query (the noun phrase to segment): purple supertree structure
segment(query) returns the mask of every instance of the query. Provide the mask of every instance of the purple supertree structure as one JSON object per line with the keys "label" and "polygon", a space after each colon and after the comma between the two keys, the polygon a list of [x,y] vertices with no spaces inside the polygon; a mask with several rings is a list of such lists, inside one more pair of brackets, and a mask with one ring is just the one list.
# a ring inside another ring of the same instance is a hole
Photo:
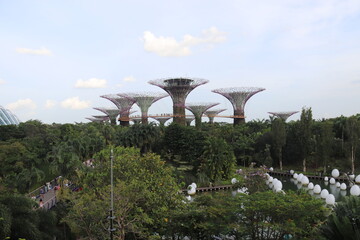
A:
{"label": "purple supertree structure", "polygon": [[251,87],[239,87],[235,88],[223,88],[212,90],[212,92],[217,93],[225,97],[232,103],[234,110],[234,125],[237,125],[241,123],[245,123],[245,119],[244,110],[246,102],[254,95],[257,93],[265,90],[265,88]]}
{"label": "purple supertree structure", "polygon": [[112,125],[116,125],[117,116],[119,115],[119,109],[114,108],[110,108],[96,107],[97,108],[93,108],[102,112],[108,116]]}
{"label": "purple supertree structure", "polygon": [[172,114],[163,114],[159,115],[151,116],[151,118],[153,118],[159,122],[161,126],[165,125],[166,121],[167,121],[172,118]]}
{"label": "purple supertree structure", "polygon": [[204,113],[209,109],[219,104],[220,103],[187,103],[185,106],[185,108],[192,112],[195,118],[195,125],[196,127],[200,127],[201,125],[201,119]]}
{"label": "purple supertree structure", "polygon": [[139,124],[141,122],[142,118],[143,117],[136,115],[138,116],[130,116],[130,120],[132,120],[134,124]]}
{"label": "purple supertree structure", "polygon": [[185,120],[185,104],[186,98],[191,91],[197,87],[204,84],[208,83],[208,80],[195,78],[168,78],[164,79],[152,80],[148,83],[159,87],[166,91],[171,97],[173,102],[173,121],[178,124],[185,125],[186,121]]}
{"label": "purple supertree structure", "polygon": [[170,95],[163,93],[119,93],[118,95],[129,99],[134,101],[138,105],[141,110],[142,121],[141,119],[142,124],[148,124],[148,111],[151,105],[157,101]]}
{"label": "purple supertree structure", "polygon": [[195,118],[196,117],[186,116],[185,119],[186,125],[189,126],[191,125],[191,123]]}
{"label": "purple supertree structure", "polygon": [[106,95],[99,96],[101,97],[109,100],[114,103],[117,107],[119,111],[120,117],[120,125],[125,126],[129,126],[129,120],[130,110],[133,105],[135,102],[135,100],[119,96],[120,95],[114,94],[110,94]]}
{"label": "purple supertree structure", "polygon": [[209,119],[209,123],[212,124],[214,123],[214,118],[220,113],[226,110],[227,109],[216,109],[214,110],[208,110],[204,113]]}
{"label": "purple supertree structure", "polygon": [[101,123],[105,122],[105,120],[98,118],[90,117],[85,118],[93,122]]}
{"label": "purple supertree structure", "polygon": [[289,111],[285,112],[268,112],[268,113],[278,117],[282,119],[285,122],[288,118],[294,114],[298,113],[298,111]]}

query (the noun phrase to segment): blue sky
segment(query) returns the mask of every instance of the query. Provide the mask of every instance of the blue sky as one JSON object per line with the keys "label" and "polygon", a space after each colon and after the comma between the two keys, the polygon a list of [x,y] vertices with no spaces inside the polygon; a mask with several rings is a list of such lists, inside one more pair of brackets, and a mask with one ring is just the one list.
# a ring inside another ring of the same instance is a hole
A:
{"label": "blue sky", "polygon": [[[115,107],[111,102],[99,97],[105,94],[140,92],[162,92],[163,90],[146,82],[150,80],[169,77],[192,77],[208,79],[209,83],[195,89],[188,97],[187,102],[220,102],[216,108],[228,108],[224,115],[232,115],[232,106],[225,98],[210,91],[217,88],[232,87],[263,87],[267,89],[255,95],[246,103],[245,112],[248,120],[269,118],[268,112],[285,111],[301,111],[301,107],[311,107],[315,119],[335,117],[342,115],[349,116],[360,112],[360,0],[285,0],[211,1],[207,0],[187,1],[124,1],[90,1],[38,1],[0,0],[0,105],[11,110],[22,121],[37,119],[45,123],[63,123],[88,122],[85,118],[102,114],[92,107]],[[172,112],[171,98],[164,98],[149,109],[150,114]],[[295,120],[299,118],[298,113],[289,119]],[[217,121],[227,121],[220,117]]]}

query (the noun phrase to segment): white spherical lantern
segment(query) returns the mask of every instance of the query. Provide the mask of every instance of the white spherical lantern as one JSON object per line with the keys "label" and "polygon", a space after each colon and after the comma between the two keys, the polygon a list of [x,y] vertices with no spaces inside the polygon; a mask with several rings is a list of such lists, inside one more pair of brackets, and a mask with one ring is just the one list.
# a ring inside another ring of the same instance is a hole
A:
{"label": "white spherical lantern", "polygon": [[335,203],[335,196],[332,194],[328,194],[328,196],[326,198],[326,204],[330,205],[334,205]]}
{"label": "white spherical lantern", "polygon": [[336,187],[339,188],[340,188],[341,184],[340,182],[336,182]]}
{"label": "white spherical lantern", "polygon": [[314,187],[313,192],[314,190],[314,194],[320,194],[321,190],[321,189],[320,185],[316,184]]}
{"label": "white spherical lantern", "polygon": [[275,168],[271,167],[268,169],[272,172],[274,169]]}
{"label": "white spherical lantern", "polygon": [[297,173],[294,173],[293,176],[294,179],[297,179],[298,175]]}
{"label": "white spherical lantern", "polygon": [[274,185],[274,189],[277,191],[278,190],[282,190],[283,184],[282,186],[282,182],[278,180]]}
{"label": "white spherical lantern", "polygon": [[300,173],[297,178],[297,181],[300,182],[301,182],[301,178],[302,179],[304,175],[301,173]]}
{"label": "white spherical lantern", "polygon": [[353,185],[350,190],[350,194],[354,196],[359,196],[360,194],[360,187],[357,185]]}
{"label": "white spherical lantern", "polygon": [[187,197],[186,195],[186,199],[189,201],[193,200],[192,199],[192,197],[188,195]]}
{"label": "white spherical lantern", "polygon": [[269,177],[268,181],[270,182],[268,183],[272,183],[273,181],[273,177]]}
{"label": "white spherical lantern", "polygon": [[340,173],[338,169],[333,169],[331,175],[333,175],[331,176],[335,178],[339,177]]}
{"label": "white spherical lantern", "polygon": [[357,177],[356,175],[355,182],[358,184],[360,184],[360,175],[358,175]]}
{"label": "white spherical lantern", "polygon": [[196,188],[195,188],[191,185],[190,184],[187,191],[188,195],[194,195],[196,192]]}
{"label": "white spherical lantern", "polygon": [[330,184],[335,184],[336,182],[336,181],[333,177],[329,179],[331,180],[330,181],[329,180]]}
{"label": "white spherical lantern", "polygon": [[355,179],[355,175],[354,174],[350,174],[349,176],[351,180],[354,180]]}
{"label": "white spherical lantern", "polygon": [[329,180],[327,176],[325,176],[324,179],[325,182],[328,182]]}
{"label": "white spherical lantern", "polygon": [[197,188],[197,184],[195,183],[193,183],[190,185],[196,189]]}
{"label": "white spherical lantern", "polygon": [[313,190],[314,189],[314,185],[311,181],[308,185],[308,189]]}
{"label": "white spherical lantern", "polygon": [[320,194],[321,198],[326,199],[326,198],[329,194],[329,193],[327,189],[323,189]]}
{"label": "white spherical lantern", "polygon": [[236,178],[232,178],[231,181],[232,184],[236,184],[238,182]]}
{"label": "white spherical lantern", "polygon": [[342,183],[340,186],[341,191],[342,190],[346,190],[347,188],[347,187],[346,183]]}
{"label": "white spherical lantern", "polygon": [[303,176],[301,179],[301,182],[303,186],[307,186],[309,184],[309,180],[307,176]]}
{"label": "white spherical lantern", "polygon": [[294,174],[294,170],[290,170],[290,174],[293,175]]}

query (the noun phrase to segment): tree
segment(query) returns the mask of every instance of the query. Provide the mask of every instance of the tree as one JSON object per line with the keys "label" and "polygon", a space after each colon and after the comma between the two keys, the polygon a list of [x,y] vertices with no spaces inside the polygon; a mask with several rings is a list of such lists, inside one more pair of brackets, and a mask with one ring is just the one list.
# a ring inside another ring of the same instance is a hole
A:
{"label": "tree", "polygon": [[216,182],[218,180],[228,179],[230,176],[235,166],[236,160],[232,148],[222,139],[213,137],[209,137],[204,148],[203,153],[201,157],[202,161],[201,160],[200,172],[204,172],[212,182]]}
{"label": "tree", "polygon": [[273,148],[276,156],[277,157],[280,169],[281,170],[283,169],[282,152],[282,150],[284,146],[286,143],[286,133],[285,124],[284,120],[280,118],[276,118],[272,123],[271,127],[272,145]]}
{"label": "tree", "polygon": [[258,192],[249,195],[243,194],[238,199],[238,208],[237,213],[239,226],[243,224],[245,233],[244,239],[255,239],[259,240],[272,239],[284,239],[285,235],[291,234],[296,239],[316,239],[318,235],[318,227],[325,218],[326,210],[321,200],[315,199],[311,196],[305,193],[300,193],[288,192],[285,194],[268,191],[264,192]]}
{"label": "tree", "polygon": [[347,119],[345,124],[345,128],[347,139],[348,150],[350,158],[351,164],[351,169],[352,173],[355,173],[355,167],[356,151],[359,144],[360,132],[360,123],[359,119],[355,116],[352,116]]}
{"label": "tree", "polygon": [[322,228],[322,233],[327,239],[332,240],[356,240],[360,239],[360,201],[359,197],[351,196],[350,197],[346,197],[341,201],[337,203],[332,214],[328,218],[326,224]]}
{"label": "tree", "polygon": [[323,121],[318,123],[319,127],[317,138],[317,149],[318,155],[322,163],[323,167],[323,173],[325,174],[327,170],[327,164],[329,164],[328,160],[331,155],[332,149],[333,149],[334,135],[332,130],[333,126],[332,122],[328,121]]}
{"label": "tree", "polygon": [[[115,222],[117,230],[115,233],[117,239],[125,239],[125,237],[133,235],[141,238],[148,239],[154,236],[155,233],[162,233],[166,224],[165,219],[170,217],[169,214],[180,203],[181,195],[175,181],[172,177],[170,168],[166,167],[157,155],[149,153],[142,156],[139,150],[132,148],[116,147],[114,150],[114,196]],[[65,220],[74,231],[77,232],[79,237],[86,237],[89,239],[103,239],[107,232],[108,223],[106,219],[110,201],[109,197],[110,183],[110,149],[108,148],[98,153],[94,156],[95,162],[95,167],[85,171],[77,184],[82,187],[82,191],[72,193],[70,198],[74,205]]]}
{"label": "tree", "polygon": [[306,109],[304,108],[303,107],[300,119],[298,131],[299,145],[301,151],[301,155],[303,164],[303,172],[306,172],[306,161],[311,152],[312,137],[312,133],[311,129],[313,120],[312,117],[312,112],[311,108]]}

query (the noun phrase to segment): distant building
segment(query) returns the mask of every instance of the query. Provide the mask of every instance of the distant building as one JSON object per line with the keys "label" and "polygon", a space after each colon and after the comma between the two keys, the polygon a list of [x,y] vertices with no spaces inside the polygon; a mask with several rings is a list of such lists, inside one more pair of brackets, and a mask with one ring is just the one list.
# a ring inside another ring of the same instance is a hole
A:
{"label": "distant building", "polygon": [[10,112],[10,110],[6,109],[1,106],[0,107],[0,125],[17,125],[19,124],[19,120],[18,119],[15,115]]}

